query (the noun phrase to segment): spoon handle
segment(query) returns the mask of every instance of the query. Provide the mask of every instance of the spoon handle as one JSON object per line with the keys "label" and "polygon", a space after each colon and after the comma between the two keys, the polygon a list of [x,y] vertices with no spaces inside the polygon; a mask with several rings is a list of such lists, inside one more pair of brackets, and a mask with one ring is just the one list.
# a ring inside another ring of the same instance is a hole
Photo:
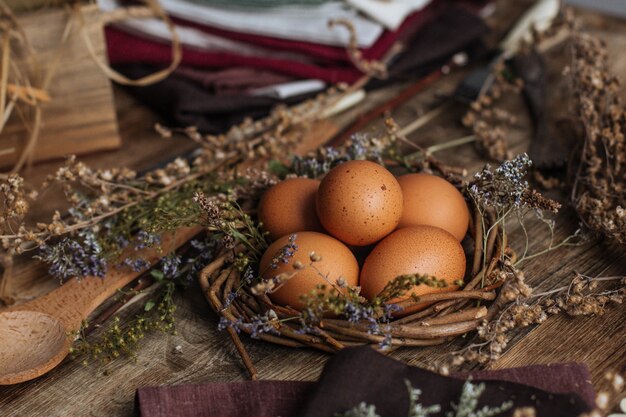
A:
{"label": "spoon handle", "polygon": [[[32,310],[45,313],[57,318],[68,332],[79,330],[84,319],[103,302],[114,294],[119,289],[123,287],[145,272],[145,270],[136,272],[126,266],[122,267],[112,266],[103,278],[91,276],[78,279],[74,277],[58,288],[47,294],[30,302],[18,305],[7,310],[11,311]],[[129,252],[125,255],[131,254],[133,258],[141,258],[153,265],[163,256],[175,250],[201,231],[201,226],[182,228],[162,235],[159,247]],[[121,260],[126,256],[122,255]]]}

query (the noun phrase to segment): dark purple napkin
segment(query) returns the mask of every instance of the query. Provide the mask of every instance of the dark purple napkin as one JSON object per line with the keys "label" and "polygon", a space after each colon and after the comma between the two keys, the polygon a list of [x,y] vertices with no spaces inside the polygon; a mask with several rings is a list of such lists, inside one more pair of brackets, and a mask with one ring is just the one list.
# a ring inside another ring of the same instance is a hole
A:
{"label": "dark purple napkin", "polygon": [[[362,402],[376,406],[376,411],[381,417],[408,416],[409,398],[405,380],[410,381],[413,387],[422,391],[420,402],[425,406],[440,404],[445,411],[451,403],[458,403],[464,382],[461,378],[447,377],[418,368],[407,365],[376,352],[370,348],[344,349],[329,360],[318,382],[309,395],[306,404],[298,415],[304,417],[332,417],[335,413],[349,410]],[[537,417],[573,417],[590,410],[589,404],[579,395],[575,393],[572,386],[564,387],[560,384],[566,381],[573,386],[574,378],[566,373],[568,368],[539,369],[535,366],[535,372],[530,369],[509,371],[508,375],[513,379],[522,380],[523,384],[512,382],[505,376],[507,371],[493,371],[491,380],[485,379],[485,390],[479,400],[481,407],[486,405],[496,407],[507,401],[513,401],[514,407],[497,416],[512,416],[515,408],[531,406],[535,408]],[[540,386],[557,388],[556,391],[566,393],[546,392],[530,384],[538,381]],[[474,384],[483,381],[480,374],[475,374]],[[558,375],[553,371],[557,369],[564,371]],[[589,381],[588,372],[583,381]]]}
{"label": "dark purple napkin", "polygon": [[135,414],[142,417],[277,417],[293,417],[298,416],[298,410],[303,401],[315,386],[315,382],[293,381],[244,381],[246,382],[213,383],[190,385],[147,387],[139,388],[136,393]]}
{"label": "dark purple napkin", "polygon": [[[346,411],[362,401],[376,405],[377,411],[382,417],[407,415],[408,395],[404,382],[405,377],[423,391],[421,402],[425,404],[439,403],[445,407],[452,401],[457,402],[464,379],[468,374],[446,377],[404,364],[379,354],[367,347],[343,350],[329,360],[319,382],[263,381],[152,387],[138,388],[136,396],[136,415],[144,417],[207,417],[211,416],[230,417],[290,417],[303,416],[307,417],[332,416],[337,412]],[[590,409],[595,397],[587,367],[583,364],[569,363],[565,364],[541,365],[501,370],[471,372],[472,380],[485,382],[487,388],[479,404],[497,405],[512,398],[516,406],[533,405],[538,409],[538,416],[575,416]]]}
{"label": "dark purple napkin", "polygon": [[[219,95],[208,91],[202,86],[182,75],[174,73],[162,81],[146,86],[139,87],[127,85],[126,89],[140,101],[157,112],[166,124],[179,127],[196,126],[200,132],[214,134],[221,133],[238,124],[248,117],[255,119],[266,116],[274,106],[282,102],[278,99],[267,97],[243,95]],[[155,72],[156,68],[149,65],[136,64],[114,67],[117,71],[132,79],[137,79]],[[283,102],[287,104],[294,104],[313,95],[305,95],[291,98]]]}

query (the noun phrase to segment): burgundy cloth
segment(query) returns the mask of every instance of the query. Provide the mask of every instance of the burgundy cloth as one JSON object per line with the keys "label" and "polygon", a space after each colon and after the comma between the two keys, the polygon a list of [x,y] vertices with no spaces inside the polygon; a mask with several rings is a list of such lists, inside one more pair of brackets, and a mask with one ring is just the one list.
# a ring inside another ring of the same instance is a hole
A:
{"label": "burgundy cloth", "polygon": [[486,370],[457,373],[452,376],[464,379],[470,377],[475,380],[490,381],[502,380],[532,386],[548,392],[561,394],[574,393],[580,395],[585,402],[591,406],[595,405],[595,392],[591,380],[591,376],[588,368],[586,364],[582,363],[568,362],[570,363],[557,363],[541,365],[533,365],[516,368],[511,368],[500,370]]}
{"label": "burgundy cloth", "polygon": [[[332,65],[324,66],[294,61],[264,57],[239,55],[225,52],[211,52],[183,47],[182,65],[204,68],[218,68],[244,66],[267,70],[300,78],[314,78],[333,83],[342,82],[354,83],[361,75],[360,71],[348,66]],[[129,64],[143,63],[158,65],[165,65],[171,61],[171,46],[167,44],[134,35],[113,27],[108,27],[104,29],[108,48],[108,54],[110,63],[115,66]]]}
{"label": "burgundy cloth", "polygon": [[[409,379],[414,387],[423,391],[420,401],[425,405],[437,403],[446,408],[450,402],[457,402],[463,383],[460,376],[446,377],[404,364],[384,356],[367,347],[343,350],[329,360],[318,382],[266,381],[219,383],[138,388],[136,395],[136,414],[143,417],[208,417],[212,416],[229,417],[297,417],[332,417],[334,413],[346,411],[362,401],[376,405],[377,412],[383,417],[407,416],[408,394],[403,379]],[[516,406],[535,405],[538,416],[571,417],[591,409],[595,396],[585,364],[566,363],[470,373],[475,382],[484,381],[487,387],[480,400],[481,405],[498,405],[507,400],[513,400]],[[512,415],[511,411],[500,415]]]}
{"label": "burgundy cloth", "polygon": [[253,89],[294,81],[294,78],[280,74],[267,71],[263,71],[252,68],[240,67],[221,69],[223,70],[210,70],[188,67],[180,67],[175,70],[175,74],[182,76],[201,85],[204,89],[217,95],[247,95]]}
{"label": "burgundy cloth", "polygon": [[302,402],[314,387],[315,383],[311,382],[291,381],[247,381],[246,382],[214,383],[191,385],[165,386],[139,388],[136,393],[135,408],[135,415],[143,417],[291,417],[298,416],[298,410]]}

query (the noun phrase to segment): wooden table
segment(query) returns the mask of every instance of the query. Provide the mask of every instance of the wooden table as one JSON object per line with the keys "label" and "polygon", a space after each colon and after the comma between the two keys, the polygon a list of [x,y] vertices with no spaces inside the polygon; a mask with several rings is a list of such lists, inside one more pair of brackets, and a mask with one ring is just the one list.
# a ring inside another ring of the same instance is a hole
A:
{"label": "wooden table", "polygon": [[[96,365],[84,366],[77,360],[66,360],[55,370],[36,380],[10,387],[0,387],[0,416],[105,416],[132,415],[134,392],[138,386],[244,380],[246,372],[226,333],[217,331],[217,317],[210,309],[196,284],[176,295],[177,306],[177,334],[153,334],[148,336],[137,353],[137,362],[122,359],[103,367]],[[626,371],[626,307],[611,307],[604,316],[572,318],[561,316],[550,317],[543,325],[518,330],[502,358],[489,366],[495,368],[571,361],[584,362],[589,366],[594,384],[600,384],[607,370]],[[167,154],[174,154],[192,148],[193,144],[180,139],[162,139],[151,130],[156,118],[119,88],[115,92],[120,129],[124,144],[122,150],[83,158],[89,165],[102,166],[126,165],[138,169],[147,167]],[[591,242],[582,246],[556,251],[528,262],[524,267],[529,284],[541,291],[564,285],[575,271],[592,276],[626,274],[626,254],[624,249],[597,242]],[[310,349],[290,349],[244,338],[246,344],[262,379],[297,380],[313,380],[317,378],[328,356]],[[618,74],[626,74],[626,22],[606,19],[594,14],[583,13],[585,25],[608,42],[612,66]],[[463,109],[455,108],[410,137],[424,146],[466,135],[467,131],[458,124]],[[428,108],[435,94],[449,92],[462,75],[461,71],[445,77],[396,111],[393,116],[403,125]],[[25,278],[14,288],[21,296],[32,297],[50,290],[57,284],[45,276],[45,269],[32,262],[18,264],[18,270]],[[444,345],[426,348],[409,348],[393,352],[393,357],[418,366],[425,366],[444,359],[445,355],[462,345],[462,339]],[[511,131],[510,144],[515,153],[523,152],[528,145],[529,125],[519,98],[513,97],[507,105],[517,106],[522,119],[519,126]],[[440,157],[447,162],[466,166],[471,174],[484,164],[470,144]],[[571,210],[565,208],[557,219],[559,238],[574,232],[577,221]],[[352,112],[361,111],[395,94],[403,86],[397,86],[374,93],[363,107]],[[540,248],[546,243],[547,231],[534,223],[531,227],[531,250]],[[48,163],[37,167],[28,176],[33,181],[41,180],[57,163]],[[505,23],[518,15],[525,4],[508,7],[497,13]],[[42,212],[49,211],[57,205],[53,200]],[[131,307],[123,316],[136,314]],[[522,242],[518,239],[512,242],[518,247]],[[349,118],[349,114],[341,117],[340,121]]]}

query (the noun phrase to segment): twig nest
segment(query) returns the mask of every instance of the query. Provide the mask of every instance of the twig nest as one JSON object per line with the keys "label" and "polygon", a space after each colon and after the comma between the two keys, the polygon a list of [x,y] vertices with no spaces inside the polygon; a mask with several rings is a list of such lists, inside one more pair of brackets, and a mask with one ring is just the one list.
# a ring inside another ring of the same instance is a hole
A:
{"label": "twig nest", "polygon": [[282,237],[270,245],[261,259],[259,267],[263,278],[274,286],[268,294],[271,300],[277,304],[301,310],[305,306],[300,296],[310,294],[323,284],[327,289],[334,288],[340,291],[349,286],[354,287],[358,285],[359,269],[357,260],[348,247],[336,239],[325,234],[314,232],[299,232],[297,236],[297,243],[295,243],[294,235]]}
{"label": "twig nest", "polygon": [[359,160],[346,162],[334,168],[325,176],[320,185],[317,196],[317,210],[321,223],[328,232],[347,244],[358,246],[363,246],[375,243],[393,231],[399,223],[403,208],[403,200],[402,191],[396,178],[385,167],[370,161]]}
{"label": "twig nest", "polygon": [[[389,282],[400,276],[410,274],[416,274],[436,277],[448,285],[444,287],[424,285],[415,286],[400,297],[390,300],[391,304],[410,298],[432,293],[458,290],[458,282],[462,282],[465,274],[466,264],[466,258],[462,247],[456,238],[445,230],[431,226],[414,226],[400,229],[384,239],[377,245],[366,259],[361,272],[360,281],[362,295],[371,300],[383,291]],[[400,314],[407,314],[425,307],[424,302],[404,309]]]}

